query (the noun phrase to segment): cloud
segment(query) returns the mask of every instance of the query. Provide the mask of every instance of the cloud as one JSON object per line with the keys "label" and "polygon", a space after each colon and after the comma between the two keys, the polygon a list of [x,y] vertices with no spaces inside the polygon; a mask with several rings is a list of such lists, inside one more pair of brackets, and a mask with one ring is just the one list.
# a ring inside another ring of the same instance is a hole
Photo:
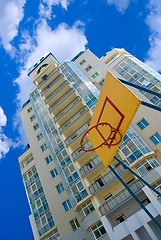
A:
{"label": "cloud", "polygon": [[146,21],[146,22],[150,29],[151,33],[149,39],[151,47],[150,48],[148,52],[148,59],[146,59],[146,63],[157,71],[161,71],[161,31],[161,7],[160,0],[150,0],[149,3],[148,7],[150,11],[150,14],[147,16]]}
{"label": "cloud", "polygon": [[13,0],[15,1],[9,0],[1,0],[0,3],[0,40],[1,46],[2,44],[5,49],[5,50],[11,54],[13,54],[14,50],[14,48],[11,43],[11,42],[15,37],[18,33],[18,27],[20,22],[23,18],[24,14],[23,13],[23,7],[26,1],[27,0]]}
{"label": "cloud", "polygon": [[[18,102],[22,105],[29,97],[29,92],[34,86],[31,80],[27,75],[29,68],[33,65],[47,52],[52,52],[56,57],[60,61],[67,59],[71,59],[79,52],[85,49],[85,45],[87,44],[87,40],[84,34],[83,24],[78,21],[71,27],[64,23],[59,24],[59,26],[53,31],[44,19],[40,24],[38,24],[37,28],[33,37],[34,41],[31,40],[29,36],[26,35],[26,42],[19,45],[20,51],[21,62],[25,57],[25,64],[19,70],[20,74],[18,78],[13,83],[18,84],[19,90],[17,97]],[[35,41],[35,46],[34,44]]]}
{"label": "cloud", "polygon": [[52,11],[52,6],[59,5],[59,3],[62,7],[62,9],[63,7],[66,11],[69,4],[72,1],[70,0],[42,0],[42,1],[39,7],[39,15],[44,18],[49,18],[50,20]]}
{"label": "cloud", "polygon": [[130,3],[130,0],[107,0],[107,2],[109,5],[113,5],[112,4],[116,6],[116,8],[119,12],[124,13],[125,11],[128,7]]}
{"label": "cloud", "polygon": [[0,109],[0,159],[6,155],[6,153],[8,153],[10,148],[12,145],[12,140],[10,139],[6,136],[5,135],[3,132],[4,130],[2,129],[6,126],[7,122],[7,118],[6,115],[5,115],[3,110],[1,106]]}

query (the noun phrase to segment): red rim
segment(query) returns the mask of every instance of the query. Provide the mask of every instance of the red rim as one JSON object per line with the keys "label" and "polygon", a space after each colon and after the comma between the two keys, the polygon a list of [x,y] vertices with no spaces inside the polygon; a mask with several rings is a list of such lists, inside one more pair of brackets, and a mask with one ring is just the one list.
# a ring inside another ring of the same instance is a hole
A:
{"label": "red rim", "polygon": [[[122,136],[118,129],[113,128],[109,123],[103,122],[104,123],[100,123],[96,124],[87,130],[84,134],[82,138],[80,143],[81,149],[85,151],[86,152],[88,152],[93,151],[97,149],[103,145],[113,146],[117,145],[121,142],[122,138]],[[88,133],[90,131],[94,128],[95,128],[100,125],[105,125],[110,127],[111,129],[111,131],[108,138],[102,143],[96,147],[91,149],[84,149],[82,145],[83,145],[83,141],[85,137]],[[119,141],[117,143],[111,144],[107,144],[107,141],[111,139],[112,140],[111,136],[115,131],[116,135],[118,133],[120,137]]]}

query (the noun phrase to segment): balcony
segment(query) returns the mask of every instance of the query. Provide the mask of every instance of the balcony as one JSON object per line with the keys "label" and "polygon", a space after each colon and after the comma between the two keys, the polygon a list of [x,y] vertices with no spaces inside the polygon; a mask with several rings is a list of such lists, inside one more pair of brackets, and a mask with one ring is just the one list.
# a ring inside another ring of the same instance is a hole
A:
{"label": "balcony", "polygon": [[58,72],[58,68],[57,68],[53,70],[50,74],[43,77],[42,76],[42,81],[36,86],[39,88],[48,80],[57,72]]}
{"label": "balcony", "polygon": [[54,120],[55,122],[60,118],[66,113],[79,102],[81,101],[80,97],[78,95],[75,99],[74,97],[74,100],[73,100],[60,111],[54,116]]}
{"label": "balcony", "polygon": [[[109,172],[108,172],[104,175],[96,180],[94,183],[89,186],[89,189],[92,195],[93,195],[97,192],[101,190],[101,189],[105,187],[117,178],[110,170]],[[121,175],[128,170],[126,169],[121,165],[117,166],[119,167],[115,167],[116,172],[120,175]]]}
{"label": "balcony", "polygon": [[78,119],[85,113],[88,111],[88,108],[85,106],[83,107],[70,118],[64,123],[59,127],[59,129],[60,133],[61,133],[72,124]]}
{"label": "balcony", "polygon": [[62,84],[53,91],[50,95],[46,97],[45,102],[46,103],[47,103],[55,96],[66,86],[68,85],[68,82],[65,80]]}
{"label": "balcony", "polygon": [[101,159],[97,156],[96,156],[90,160],[78,170],[80,171],[82,177],[84,177],[86,175],[102,163]]}
{"label": "balcony", "polygon": [[75,90],[71,88],[61,96],[58,100],[53,103],[55,104],[52,104],[49,108],[50,113],[52,111],[61,103],[71,95],[74,91]]}
{"label": "balcony", "polygon": [[[112,197],[107,201],[100,206],[99,209],[102,215],[106,215],[117,209],[119,207],[130,200],[132,197],[130,193],[124,188],[124,189],[114,196]],[[130,189],[132,190],[135,195],[141,192],[143,187],[144,187],[143,183],[138,180],[135,181],[129,185]]]}
{"label": "balcony", "polygon": [[91,119],[90,119],[79,128],[75,131],[67,138],[65,140],[66,146],[67,146],[77,139],[82,134],[88,129]]}
{"label": "balcony", "polygon": [[[85,150],[84,152],[80,146],[79,148],[78,148],[71,154],[73,158],[74,161],[79,158],[79,157],[85,153]],[[87,141],[83,144],[84,149],[85,147],[85,149],[89,149],[93,146],[92,145],[89,140]]]}
{"label": "balcony", "polygon": [[59,74],[55,79],[42,90],[41,95],[43,95],[56,83],[64,76],[61,74]]}

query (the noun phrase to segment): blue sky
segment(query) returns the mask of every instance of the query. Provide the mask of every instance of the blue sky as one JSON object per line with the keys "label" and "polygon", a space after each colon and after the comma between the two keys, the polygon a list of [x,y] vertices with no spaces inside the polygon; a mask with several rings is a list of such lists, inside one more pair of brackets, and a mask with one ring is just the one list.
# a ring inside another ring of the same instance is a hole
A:
{"label": "blue sky", "polygon": [[99,57],[116,47],[123,48],[161,73],[161,4],[160,0],[72,0],[39,0],[35,1],[23,0],[0,0],[0,69],[1,83],[0,106],[0,188],[1,196],[0,200],[1,212],[0,224],[1,234],[1,239],[10,240],[28,240],[33,239],[28,217],[30,213],[22,181],[18,163],[18,157],[22,154],[24,146],[27,142],[18,112],[23,104],[28,98],[30,90],[33,86],[31,81],[27,75],[28,68],[32,65],[47,52],[52,52],[60,62],[65,59],[72,59],[78,52],[88,48]]}

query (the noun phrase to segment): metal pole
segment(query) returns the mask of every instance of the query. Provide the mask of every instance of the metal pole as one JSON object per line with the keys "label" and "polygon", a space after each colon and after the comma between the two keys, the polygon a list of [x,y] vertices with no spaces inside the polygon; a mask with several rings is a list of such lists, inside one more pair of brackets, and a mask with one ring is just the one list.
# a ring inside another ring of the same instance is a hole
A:
{"label": "metal pole", "polygon": [[151,90],[143,87],[130,82],[126,81],[122,79],[119,78],[117,79],[123,83],[138,89],[149,93],[153,95],[155,95],[160,98],[161,98],[161,94],[157,92]]}
{"label": "metal pole", "polygon": [[117,173],[109,164],[110,171],[111,170],[113,173],[119,180],[124,186],[131,195],[137,202],[140,206],[148,215],[151,219],[158,227],[161,231],[161,226],[151,214],[146,208],[140,201],[128,186]]}
{"label": "metal pole", "polygon": [[159,107],[153,104],[143,101],[142,100],[141,104],[148,107],[161,112],[161,107]]}
{"label": "metal pole", "polygon": [[153,191],[159,195],[160,197],[161,195],[161,193],[158,191],[147,182],[135,172],[123,162],[118,158],[115,156],[114,157],[115,161],[116,160],[121,164],[133,174],[141,181],[146,185]]}

